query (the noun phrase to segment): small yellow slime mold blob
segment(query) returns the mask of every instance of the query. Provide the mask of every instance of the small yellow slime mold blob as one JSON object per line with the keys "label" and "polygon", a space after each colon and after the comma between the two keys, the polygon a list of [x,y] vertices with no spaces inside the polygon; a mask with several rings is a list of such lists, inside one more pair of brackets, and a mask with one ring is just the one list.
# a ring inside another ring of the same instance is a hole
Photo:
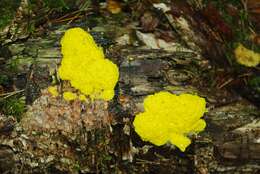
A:
{"label": "small yellow slime mold blob", "polygon": [[69,91],[63,93],[63,98],[67,101],[71,101],[76,99],[77,97],[77,95],[76,94]]}
{"label": "small yellow slime mold blob", "polygon": [[48,91],[53,97],[57,97],[59,94],[57,88],[57,86],[50,86],[49,88],[48,86]]}
{"label": "small yellow slime mold blob", "polygon": [[239,43],[238,47],[234,50],[235,56],[238,63],[244,65],[244,66],[253,67],[257,66],[260,62],[260,54],[248,49],[245,47],[240,43]]}
{"label": "small yellow slime mold blob", "polygon": [[192,141],[186,136],[191,133],[197,133],[203,130],[207,126],[204,120],[200,119],[206,111],[206,104],[205,99],[195,95],[187,94],[182,94],[178,96],[167,92],[160,92],[153,95],[146,97],[144,101],[144,108],[145,112],[137,114],[135,118],[133,123],[135,130],[144,141],[148,141],[158,146],[165,144],[169,142],[177,146],[181,151],[185,151],[186,148]]}
{"label": "small yellow slime mold blob", "polygon": [[78,98],[79,98],[80,101],[86,101],[87,99],[85,95],[80,94]]}
{"label": "small yellow slime mold blob", "polygon": [[85,95],[90,97],[92,99],[96,99],[111,100],[114,95],[114,88],[117,82],[119,77],[119,73],[118,68],[113,62],[105,58],[103,52],[102,47],[97,46],[94,40],[91,35],[87,32],[80,28],[73,28],[66,31],[61,41],[61,51],[63,56],[61,64],[59,68],[58,73],[61,79],[70,81],[71,85]]}

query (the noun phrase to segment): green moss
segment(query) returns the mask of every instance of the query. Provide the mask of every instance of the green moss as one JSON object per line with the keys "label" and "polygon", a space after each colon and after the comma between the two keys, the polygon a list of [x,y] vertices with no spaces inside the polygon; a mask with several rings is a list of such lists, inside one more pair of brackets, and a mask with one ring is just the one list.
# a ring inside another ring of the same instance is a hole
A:
{"label": "green moss", "polygon": [[10,59],[7,63],[6,65],[7,69],[11,71],[11,72],[15,72],[19,69],[18,68],[19,63],[20,63],[18,58],[12,58],[14,59]]}
{"label": "green moss", "polygon": [[4,74],[0,74],[0,85],[6,85],[8,82],[8,76]]}
{"label": "green moss", "polygon": [[0,29],[1,29],[10,23],[13,18],[14,18],[16,10],[19,6],[20,2],[20,0],[1,0],[0,3]]}
{"label": "green moss", "polygon": [[[72,6],[72,2],[75,3],[75,1],[69,0],[41,0],[42,4],[43,2],[43,7],[47,9],[54,9],[60,11],[71,9],[69,8]],[[32,8],[32,9],[36,6],[38,5],[39,0],[29,0],[30,4]]]}
{"label": "green moss", "polygon": [[258,91],[256,92],[260,94],[260,77],[256,76],[252,78],[249,82],[249,86],[253,88],[253,90]]}
{"label": "green moss", "polygon": [[25,102],[24,97],[20,97],[20,98],[16,96],[13,96],[8,98],[2,99],[0,99],[0,112],[5,115],[9,116],[11,115],[17,118],[18,122],[21,118],[21,115],[24,113],[25,109]]}
{"label": "green moss", "polygon": [[241,1],[239,0],[203,0],[203,4],[206,4],[211,3],[216,5],[221,8],[222,7],[223,8],[225,4],[229,3],[230,4],[237,6],[240,6],[241,5]]}

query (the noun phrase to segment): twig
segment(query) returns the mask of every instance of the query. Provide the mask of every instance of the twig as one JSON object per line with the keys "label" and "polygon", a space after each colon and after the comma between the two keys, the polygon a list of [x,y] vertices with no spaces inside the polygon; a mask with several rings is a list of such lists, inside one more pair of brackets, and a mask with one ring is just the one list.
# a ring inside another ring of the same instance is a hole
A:
{"label": "twig", "polygon": [[218,89],[220,89],[224,87],[229,84],[229,83],[233,81],[233,78],[231,78],[229,79],[219,86]]}
{"label": "twig", "polygon": [[21,89],[23,90],[19,90],[7,93],[1,94],[0,93],[0,97],[4,96],[4,97],[0,99],[5,99],[12,96],[25,91],[25,89]]}
{"label": "twig", "polygon": [[136,162],[137,163],[144,164],[142,163],[151,164],[159,165],[162,163],[158,162],[150,161],[142,159],[138,159],[137,157]]}

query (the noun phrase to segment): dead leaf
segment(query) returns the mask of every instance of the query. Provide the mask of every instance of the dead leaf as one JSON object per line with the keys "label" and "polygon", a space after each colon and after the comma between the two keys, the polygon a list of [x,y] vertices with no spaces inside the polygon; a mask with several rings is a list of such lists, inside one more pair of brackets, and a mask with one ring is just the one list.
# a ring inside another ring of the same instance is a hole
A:
{"label": "dead leaf", "polygon": [[248,0],[246,1],[247,3],[247,7],[249,11],[249,13],[253,13],[260,14],[260,1],[258,0]]}
{"label": "dead leaf", "polygon": [[111,12],[112,14],[116,14],[120,13],[122,9],[121,4],[119,1],[115,0],[107,0],[107,10]]}
{"label": "dead leaf", "polygon": [[172,42],[168,42],[164,40],[157,37],[156,36],[154,33],[143,33],[139,31],[136,31],[136,34],[139,40],[143,42],[146,46],[146,47],[154,49],[162,49],[168,51],[181,51],[192,52],[192,51],[188,49],[183,47],[178,43]]}
{"label": "dead leaf", "polygon": [[233,32],[231,28],[223,19],[223,18],[217,9],[210,3],[208,5],[202,12],[205,18],[206,16],[207,20],[213,29],[214,27],[215,29],[223,38],[227,40],[231,40],[233,37]]}
{"label": "dead leaf", "polygon": [[248,4],[246,4],[249,15],[251,19],[255,24],[258,31],[260,30],[260,21],[259,23],[260,19],[260,1],[258,0],[247,0],[246,3]]}
{"label": "dead leaf", "polygon": [[250,35],[250,38],[253,42],[254,43],[258,45],[260,45],[260,35],[259,35],[255,33],[254,33]]}
{"label": "dead leaf", "polygon": [[125,34],[121,36],[116,39],[116,43],[119,45],[130,45],[131,41],[129,34]]}
{"label": "dead leaf", "polygon": [[143,16],[141,18],[141,26],[143,30],[143,31],[148,32],[154,31],[156,27],[157,27],[159,23],[159,19],[153,14],[150,12],[145,12]]}
{"label": "dead leaf", "polygon": [[229,15],[233,17],[239,18],[237,17],[239,17],[239,11],[237,7],[231,4],[227,4],[225,8],[228,14]]}

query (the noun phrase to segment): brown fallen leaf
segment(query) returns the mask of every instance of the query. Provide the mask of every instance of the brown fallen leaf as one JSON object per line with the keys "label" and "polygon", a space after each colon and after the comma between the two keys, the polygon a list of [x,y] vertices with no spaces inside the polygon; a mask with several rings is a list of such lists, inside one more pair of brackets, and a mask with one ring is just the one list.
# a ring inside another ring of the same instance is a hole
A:
{"label": "brown fallen leaf", "polygon": [[250,40],[251,38],[252,42],[258,45],[260,45],[260,35],[255,33],[254,33],[250,35]]}
{"label": "brown fallen leaf", "polygon": [[224,20],[221,14],[220,13],[213,4],[209,3],[206,8],[201,12],[208,21],[211,27],[215,29],[225,40],[231,40],[233,37],[233,32],[231,28]]}
{"label": "brown fallen leaf", "polygon": [[247,7],[250,13],[260,14],[260,1],[258,0],[247,0],[246,3],[247,3]]}
{"label": "brown fallen leaf", "polygon": [[145,12],[141,18],[141,26],[144,32],[150,32],[155,30],[155,29],[158,25],[159,24],[159,20],[155,15],[148,11],[149,12]]}
{"label": "brown fallen leaf", "polygon": [[109,0],[105,1],[107,2],[107,10],[113,14],[117,14],[121,12],[122,11],[122,7],[120,2],[116,0]]}
{"label": "brown fallen leaf", "polygon": [[260,28],[260,21],[259,23],[260,19],[260,1],[258,0],[247,0],[246,3],[247,10],[249,14],[250,19],[254,22],[256,26],[256,30],[258,30],[259,32]]}

